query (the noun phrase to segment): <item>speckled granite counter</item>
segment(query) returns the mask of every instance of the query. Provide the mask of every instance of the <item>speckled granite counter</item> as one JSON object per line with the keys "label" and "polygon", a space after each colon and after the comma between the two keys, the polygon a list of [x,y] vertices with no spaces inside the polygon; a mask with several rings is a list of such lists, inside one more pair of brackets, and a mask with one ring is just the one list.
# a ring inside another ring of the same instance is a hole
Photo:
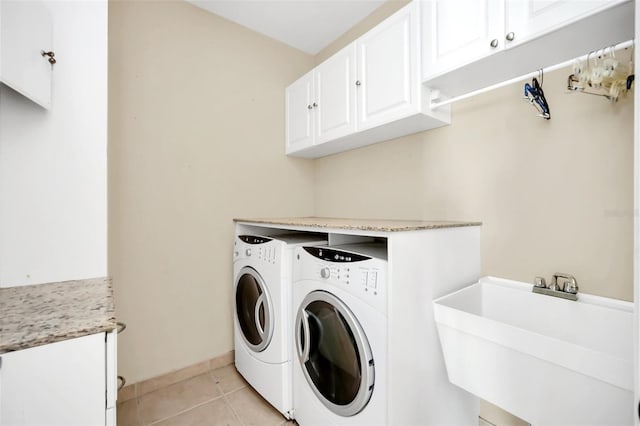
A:
{"label": "speckled granite counter", "polygon": [[357,219],[335,218],[311,217],[300,217],[296,218],[259,218],[245,219],[237,218],[233,221],[238,222],[256,224],[277,225],[301,227],[327,228],[338,229],[371,231],[392,232],[423,230],[457,227],[472,226],[480,226],[481,222],[432,221],[383,220],[371,219]]}
{"label": "speckled granite counter", "polygon": [[116,326],[112,284],[109,278],[89,279],[14,287],[0,289],[0,354],[96,333],[113,330]]}

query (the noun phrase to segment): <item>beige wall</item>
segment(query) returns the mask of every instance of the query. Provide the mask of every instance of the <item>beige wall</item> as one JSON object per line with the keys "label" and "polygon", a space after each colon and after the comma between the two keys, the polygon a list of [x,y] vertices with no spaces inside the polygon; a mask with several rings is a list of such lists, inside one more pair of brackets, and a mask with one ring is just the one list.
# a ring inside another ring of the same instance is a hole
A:
{"label": "beige wall", "polygon": [[233,217],[300,215],[313,215],[313,162],[284,157],[284,86],[312,67],[314,58],[180,1],[170,2],[111,1],[109,5],[110,54],[109,59],[109,270],[114,280],[118,319],[129,324],[119,341],[119,371],[132,383],[232,351],[232,257]]}
{"label": "beige wall", "polygon": [[[550,122],[537,118],[534,109],[522,100],[521,83],[455,104],[451,126],[316,160],[316,214],[322,216],[465,220],[482,220],[482,273],[531,282],[537,274],[550,278],[555,271],[575,274],[582,292],[632,300],[633,204],[633,104],[631,96],[613,106],[603,98],[564,93],[567,73],[561,71],[545,76],[544,88],[553,114]],[[343,191],[345,181],[356,190]]]}
{"label": "beige wall", "polygon": [[[633,301],[633,96],[612,105],[603,98],[565,93],[567,69],[544,76],[544,88],[552,114],[550,122],[537,118],[534,109],[522,100],[522,82],[455,104],[452,110],[453,125],[321,159],[315,161],[315,213],[320,216],[420,219],[482,220],[482,273],[529,282],[538,274],[549,279],[554,272],[566,272],[575,275],[583,292]],[[377,12],[315,56],[318,64],[389,15]],[[497,425],[520,425],[524,422],[484,402],[480,414]],[[389,2],[384,6],[390,14],[397,9],[398,2]]]}

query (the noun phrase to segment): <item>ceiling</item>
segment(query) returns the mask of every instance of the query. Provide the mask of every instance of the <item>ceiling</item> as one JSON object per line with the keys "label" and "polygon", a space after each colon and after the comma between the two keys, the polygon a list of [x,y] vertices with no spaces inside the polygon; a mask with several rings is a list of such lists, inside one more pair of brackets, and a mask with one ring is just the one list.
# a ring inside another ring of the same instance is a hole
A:
{"label": "ceiling", "polygon": [[384,3],[384,0],[185,0],[195,5],[232,21],[312,55],[316,54]]}

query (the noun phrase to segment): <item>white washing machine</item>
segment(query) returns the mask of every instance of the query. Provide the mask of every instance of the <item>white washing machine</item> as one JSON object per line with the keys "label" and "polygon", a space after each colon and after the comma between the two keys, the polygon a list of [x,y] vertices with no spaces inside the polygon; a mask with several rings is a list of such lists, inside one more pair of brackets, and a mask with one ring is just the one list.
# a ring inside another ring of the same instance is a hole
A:
{"label": "white washing machine", "polygon": [[235,364],[237,369],[252,387],[285,416],[292,418],[292,360],[293,348],[291,290],[292,259],[294,247],[304,245],[326,244],[326,236],[307,233],[296,233],[270,237],[251,235],[237,235],[234,244],[234,273],[235,317],[234,324]]}
{"label": "white washing machine", "polygon": [[295,250],[293,273],[293,304],[295,315],[294,331],[296,344],[293,370],[295,419],[301,426],[320,425],[387,425],[387,293],[386,280],[387,276],[386,245],[373,243],[345,245],[329,247],[300,247]]}

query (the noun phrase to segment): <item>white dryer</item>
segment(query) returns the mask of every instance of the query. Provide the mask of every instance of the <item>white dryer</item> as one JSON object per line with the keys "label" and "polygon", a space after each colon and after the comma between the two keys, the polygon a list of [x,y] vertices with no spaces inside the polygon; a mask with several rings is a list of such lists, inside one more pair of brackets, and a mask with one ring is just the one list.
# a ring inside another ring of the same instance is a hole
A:
{"label": "white dryer", "polygon": [[307,233],[297,233],[271,237],[251,235],[237,235],[234,242],[234,262],[233,266],[235,303],[234,326],[235,364],[237,369],[252,387],[256,389],[266,400],[288,418],[292,418],[292,365],[293,343],[291,311],[291,282],[293,249],[298,246],[307,245],[326,244],[326,236]]}
{"label": "white dryer", "polygon": [[387,290],[386,286],[387,268],[386,244],[353,244],[328,247],[300,247],[295,250],[294,264],[293,301],[295,316],[294,330],[296,345],[294,368],[294,403],[296,420],[301,426],[318,425],[381,425],[387,423]]}

